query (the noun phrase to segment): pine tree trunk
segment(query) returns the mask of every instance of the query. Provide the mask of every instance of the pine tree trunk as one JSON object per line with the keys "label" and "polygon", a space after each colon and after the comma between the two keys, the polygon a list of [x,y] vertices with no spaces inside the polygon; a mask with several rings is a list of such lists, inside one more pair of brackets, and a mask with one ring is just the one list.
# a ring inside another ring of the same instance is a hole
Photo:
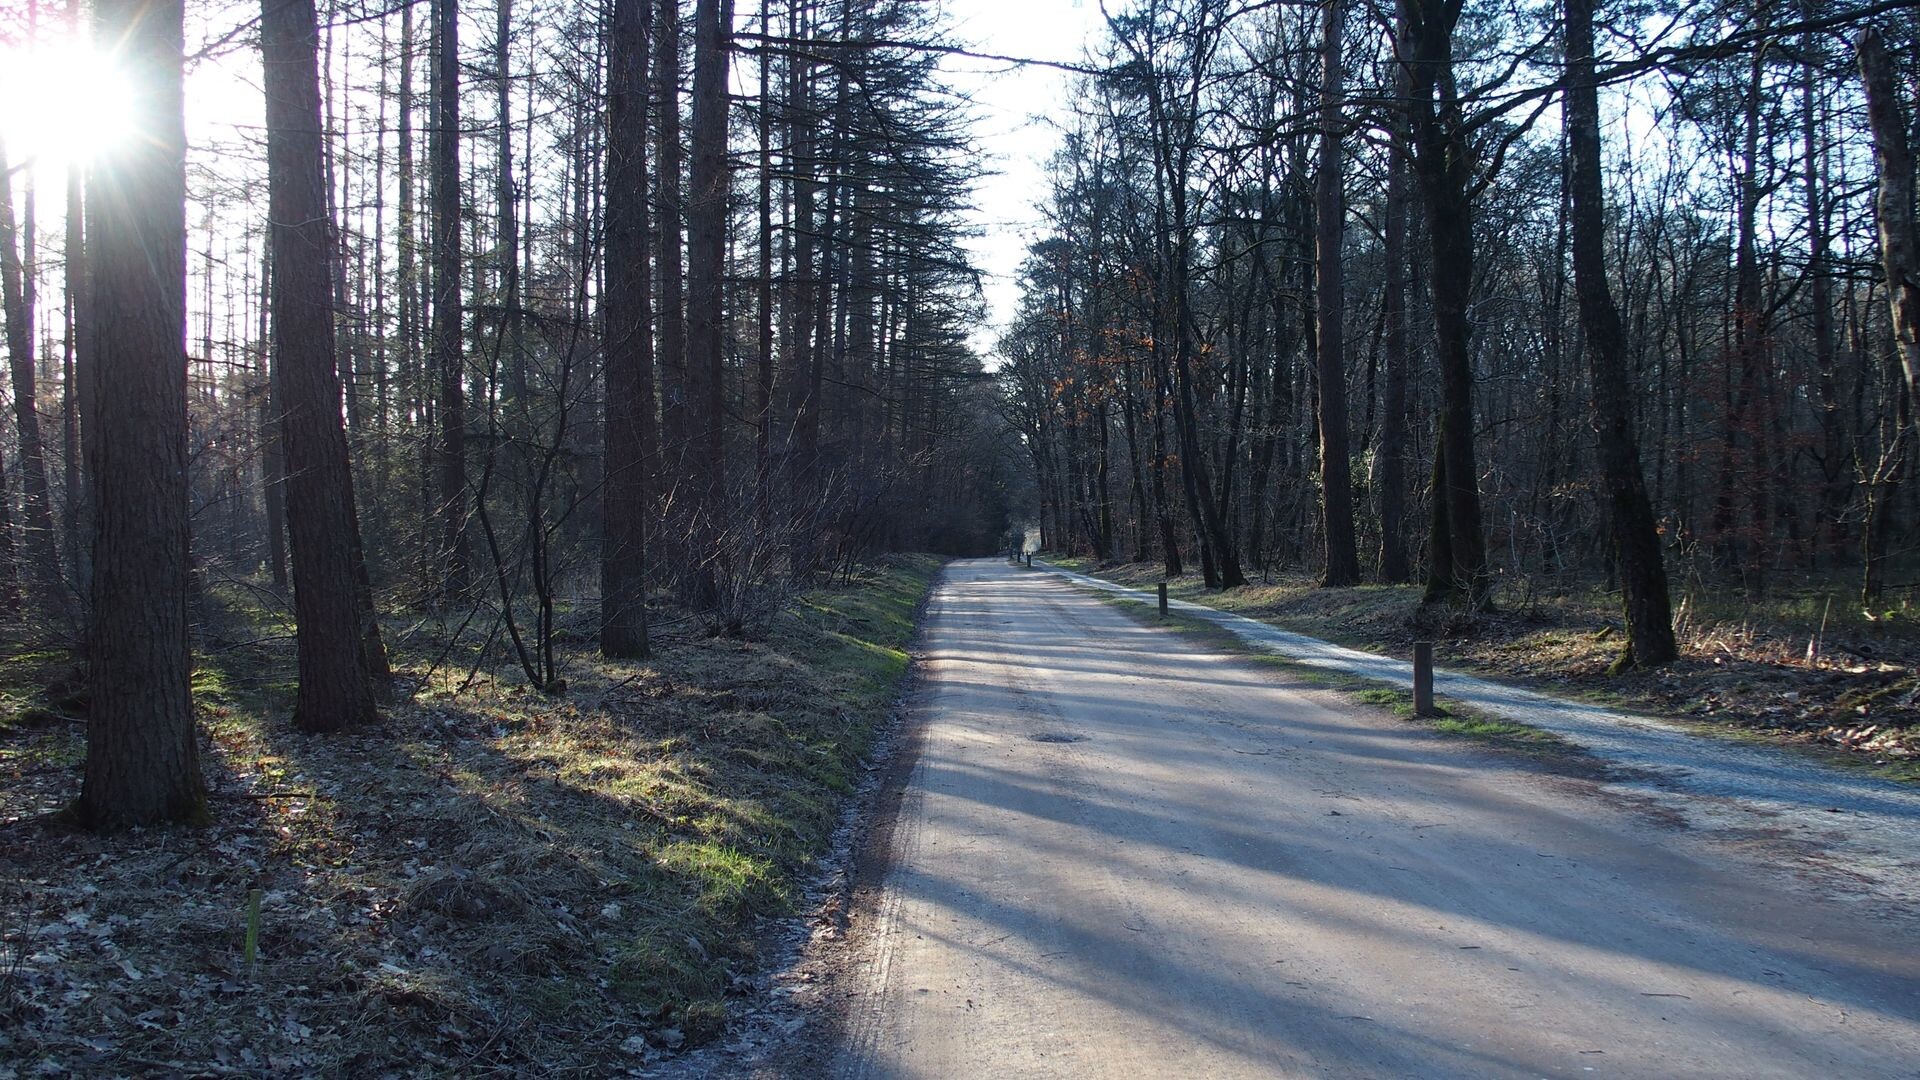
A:
{"label": "pine tree trunk", "polygon": [[687,211],[687,335],[686,384],[690,447],[686,477],[692,486],[696,552],[691,564],[707,567],[696,576],[695,597],[704,604],[713,600],[713,562],[725,495],[723,345],[724,287],[729,185],[727,142],[730,96],[728,88],[732,6],[728,0],[697,0],[695,9],[692,138]]}
{"label": "pine tree trunk", "polygon": [[684,478],[683,463],[689,440],[687,377],[687,332],[684,295],[681,119],[680,108],[680,9],[678,0],[659,0],[654,30],[656,46],[654,61],[656,148],[654,178],[656,186],[655,225],[658,231],[657,352],[660,374],[663,490],[670,490]]}
{"label": "pine tree trunk", "polygon": [[605,221],[606,294],[604,298],[606,395],[600,647],[604,656],[641,660],[649,655],[646,601],[648,478],[655,438],[654,360],[648,307],[647,64],[651,18],[647,0],[614,0],[609,44],[607,178]]}
{"label": "pine tree trunk", "polygon": [[[755,385],[755,489],[756,529],[765,530],[771,521],[773,459],[771,423],[775,376],[774,333],[773,116],[772,64],[769,50],[762,49],[758,67],[759,82],[757,136],[758,140],[757,241],[758,276],[756,306],[758,345]],[[762,34],[771,34],[771,0],[760,0],[759,22]]]}
{"label": "pine tree trunk", "polygon": [[186,317],[185,135],[183,113],[183,15],[180,0],[95,0],[91,38],[119,43],[121,68],[142,91],[134,106],[134,134],[94,161],[88,178],[86,211],[93,268],[93,312],[112,314],[93,323],[94,411],[87,423],[95,525],[88,655],[90,698],[84,782],[75,813],[80,822],[101,830],[166,822],[200,822],[208,817],[190,695]]}
{"label": "pine tree trunk", "polygon": [[471,558],[466,526],[468,491],[465,442],[465,400],[462,325],[459,139],[460,135],[458,29],[458,0],[434,0],[433,123],[430,140],[432,203],[432,349],[438,384],[435,465],[442,590],[448,596],[462,595],[469,587]]}
{"label": "pine tree trunk", "polygon": [[318,34],[312,0],[262,0],[261,35],[266,109],[271,231],[273,356],[286,468],[286,510],[295,596],[299,677],[294,722],[305,731],[329,731],[377,720],[374,671],[386,666],[367,652],[379,643],[362,622],[360,549],[335,347],[331,225],[327,208],[317,58]]}

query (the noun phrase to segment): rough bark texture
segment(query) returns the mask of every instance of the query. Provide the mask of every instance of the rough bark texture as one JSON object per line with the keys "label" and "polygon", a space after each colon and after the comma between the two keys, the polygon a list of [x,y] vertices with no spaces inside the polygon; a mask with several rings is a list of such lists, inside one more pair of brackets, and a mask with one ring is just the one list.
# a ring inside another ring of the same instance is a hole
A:
{"label": "rough bark texture", "polygon": [[1316,195],[1316,324],[1322,518],[1325,565],[1321,584],[1331,587],[1351,586],[1359,581],[1352,501],[1344,346],[1344,284],[1342,264],[1345,208],[1343,184],[1341,35],[1343,23],[1342,0],[1325,0],[1323,20],[1320,159]]}
{"label": "rough bark texture", "polygon": [[1668,588],[1657,527],[1645,483],[1633,420],[1633,392],[1625,358],[1626,336],[1605,272],[1604,204],[1597,92],[1594,82],[1593,0],[1565,0],[1566,79],[1564,108],[1569,154],[1567,163],[1572,235],[1572,259],[1581,327],[1591,377],[1598,448],[1628,632],[1628,659],[1642,666],[1664,664],[1677,657]]}
{"label": "rough bark texture", "polygon": [[335,348],[330,261],[331,241],[323,165],[317,57],[318,35],[312,0],[262,0],[261,37],[266,105],[269,205],[274,271],[272,275],[273,359],[286,472],[284,484],[297,624],[298,688],[294,722],[307,731],[328,731],[377,719],[374,672],[387,666],[368,651],[380,648],[377,632],[369,634],[359,599],[362,566]]}
{"label": "rough bark texture", "polygon": [[1880,252],[1894,334],[1893,344],[1906,384],[1894,433],[1865,487],[1866,520],[1863,530],[1863,599],[1869,603],[1878,600],[1883,590],[1892,519],[1913,441],[1911,406],[1920,396],[1920,233],[1916,232],[1914,213],[1914,175],[1905,111],[1899,102],[1896,74],[1877,30],[1869,27],[1858,38],[1858,55],[1865,89],[1879,182],[1877,200]]}
{"label": "rough bark texture", "polygon": [[[1396,111],[1390,113],[1388,172],[1383,229],[1384,288],[1382,301],[1384,369],[1381,424],[1374,479],[1381,533],[1380,574],[1382,581],[1401,584],[1412,579],[1406,544],[1406,463],[1407,429],[1406,382],[1409,376],[1408,319],[1406,300],[1408,211],[1406,127],[1404,116]],[[1404,71],[1396,66],[1394,82],[1403,95],[1407,84]]]}
{"label": "rough bark texture", "polygon": [[1910,395],[1920,400],[1920,233],[1916,232],[1914,212],[1914,176],[1905,111],[1899,100],[1895,71],[1878,31],[1870,27],[1858,39],[1859,60],[1865,89],[1879,181],[1877,204],[1882,268],[1887,284],[1896,345]]}
{"label": "rough bark texture", "polygon": [[1455,598],[1477,605],[1486,601],[1489,584],[1474,445],[1472,390],[1470,295],[1474,263],[1470,187],[1474,159],[1453,85],[1453,31],[1461,12],[1461,0],[1400,0],[1400,11],[1407,28],[1402,59],[1408,72],[1410,121],[1415,172],[1426,208],[1432,248],[1430,289],[1442,393],[1436,454],[1433,526],[1429,547],[1430,569],[1426,595],[1429,602]]}
{"label": "rough bark texture", "polygon": [[[690,565],[698,566],[713,558],[712,541],[724,492],[723,289],[727,235],[728,168],[727,163],[727,127],[729,104],[727,55],[732,9],[728,0],[698,0],[695,10],[692,148],[687,203],[687,335],[686,382],[689,444],[684,475],[691,486],[697,553]],[[697,574],[696,599],[710,600],[710,572]]]}
{"label": "rough bark texture", "polygon": [[646,155],[647,86],[646,75],[650,25],[648,0],[614,0],[609,45],[608,98],[608,167],[605,218],[606,294],[604,299],[606,387],[604,513],[600,647],[604,656],[635,659],[647,657],[649,648],[645,603],[647,480],[655,436],[652,339],[648,308],[649,275]]}
{"label": "rough bark texture", "polygon": [[687,330],[685,319],[682,234],[683,218],[682,196],[680,8],[677,0],[659,0],[654,30],[656,50],[654,58],[656,156],[655,161],[658,295],[657,315],[662,423],[662,465],[680,462],[688,447]]}
{"label": "rough bark texture", "polygon": [[185,139],[182,92],[183,32],[180,0],[96,0],[92,22],[93,40],[120,42],[122,68],[143,91],[136,106],[136,133],[95,162],[88,180],[86,209],[93,267],[94,311],[100,314],[91,337],[97,370],[88,444],[95,516],[89,645],[90,699],[85,777],[76,815],[83,823],[101,829],[206,818],[206,797],[198,761],[190,692],[188,512],[185,323]]}
{"label": "rough bark texture", "polygon": [[[757,134],[759,171],[757,197],[758,251],[757,323],[758,351],[754,384],[756,521],[762,530],[770,524],[773,467],[771,431],[775,368],[774,300],[773,133],[774,90],[770,52],[762,50],[758,67],[759,80]],[[759,23],[763,33],[771,30],[771,0],[760,0]]]}
{"label": "rough bark texture", "polygon": [[459,124],[458,0],[434,0],[433,121],[430,138],[433,243],[432,346],[438,381],[436,467],[436,496],[443,556],[442,589],[452,596],[466,591],[470,578],[470,547],[466,531],[468,487],[465,456],[465,417],[462,325]]}

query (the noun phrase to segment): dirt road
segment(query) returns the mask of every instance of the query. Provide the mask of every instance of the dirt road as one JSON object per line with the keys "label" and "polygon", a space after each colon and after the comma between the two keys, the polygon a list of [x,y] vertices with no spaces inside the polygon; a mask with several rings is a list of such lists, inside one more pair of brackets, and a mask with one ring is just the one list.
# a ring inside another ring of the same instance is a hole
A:
{"label": "dirt road", "polygon": [[829,1071],[855,1077],[1432,1077],[1920,1077],[1920,930],[1911,907],[1830,895],[1833,877],[1798,850],[1685,829],[1674,814],[1603,792],[1591,779],[1480,751],[1135,620],[1051,575],[979,560],[954,564],[930,607],[923,688],[915,705],[919,750],[893,822],[883,889],[845,947],[845,1039]]}

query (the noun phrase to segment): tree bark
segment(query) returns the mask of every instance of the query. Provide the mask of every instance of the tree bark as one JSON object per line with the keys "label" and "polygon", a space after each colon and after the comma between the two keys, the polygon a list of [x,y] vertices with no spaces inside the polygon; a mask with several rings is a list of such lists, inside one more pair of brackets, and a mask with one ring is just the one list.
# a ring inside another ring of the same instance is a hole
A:
{"label": "tree bark", "polygon": [[471,557],[466,527],[469,484],[466,472],[464,362],[461,281],[462,251],[460,218],[458,0],[434,0],[433,123],[430,139],[433,247],[432,347],[438,381],[436,467],[443,591],[455,597],[468,591]]}
{"label": "tree bark", "polygon": [[377,659],[368,650],[380,648],[378,635],[364,621],[359,592],[364,575],[342,409],[342,389],[334,354],[332,242],[324,169],[317,51],[318,33],[312,0],[262,0],[261,39],[266,106],[272,270],[273,360],[286,468],[286,510],[297,618],[298,689],[294,720],[305,731],[329,731],[377,720],[375,671],[385,672],[384,656]]}
{"label": "tree bark", "polygon": [[[688,449],[687,339],[682,239],[683,216],[681,179],[682,165],[680,97],[680,8],[678,0],[660,0],[654,29],[656,46],[654,61],[656,148],[654,175],[657,188],[655,225],[658,230],[657,291],[658,360],[660,367],[662,466],[681,464]],[[669,488],[682,478],[683,469],[676,467],[662,483]]]}
{"label": "tree bark", "polygon": [[119,43],[121,70],[143,91],[133,106],[133,134],[94,161],[85,187],[93,272],[94,415],[89,416],[90,479],[96,512],[88,656],[90,696],[85,774],[75,817],[94,829],[206,820],[208,810],[198,757],[190,690],[186,310],[185,129],[183,115],[183,15],[180,0],[95,0],[91,39]]}
{"label": "tree bark", "polygon": [[1916,232],[1914,205],[1914,167],[1908,140],[1908,120],[1899,98],[1895,70],[1878,31],[1870,26],[1859,35],[1857,46],[1878,175],[1877,209],[1882,268],[1886,282],[1896,346],[1910,398],[1920,399],[1920,232]]}
{"label": "tree bark", "polygon": [[1579,316],[1591,378],[1600,464],[1608,500],[1608,517],[1621,584],[1628,639],[1624,660],[1643,667],[1664,664],[1676,658],[1669,594],[1658,531],[1646,488],[1633,421],[1633,390],[1626,363],[1626,343],[1620,315],[1605,275],[1604,205],[1599,114],[1594,76],[1593,0],[1565,0],[1565,39],[1566,75],[1564,111],[1569,157],[1567,165],[1572,224],[1572,259]]}
{"label": "tree bark", "polygon": [[1870,26],[1860,34],[1857,45],[1878,174],[1877,208],[1882,269],[1886,281],[1895,352],[1904,378],[1893,432],[1865,489],[1867,517],[1863,530],[1864,561],[1863,601],[1877,602],[1884,587],[1884,572],[1896,503],[1913,440],[1912,403],[1920,397],[1920,232],[1916,231],[1914,211],[1914,176],[1905,111],[1899,100],[1895,71],[1878,31]]}
{"label": "tree bark", "polygon": [[648,93],[646,77],[651,23],[648,0],[614,0],[608,62],[607,190],[605,216],[606,295],[604,299],[606,396],[600,647],[606,657],[645,659],[650,651],[646,613],[647,497],[649,470],[656,441],[654,371],[649,307],[648,202],[646,163]]}
{"label": "tree bark", "polygon": [[[1397,110],[1389,111],[1388,175],[1383,226],[1383,320],[1384,381],[1375,482],[1381,537],[1380,579],[1391,584],[1412,580],[1406,544],[1406,489],[1407,408],[1406,382],[1410,375],[1406,294],[1408,208],[1406,118]],[[1403,69],[1395,68],[1394,84],[1404,96],[1407,83]]]}
{"label": "tree bark", "polygon": [[[762,50],[758,63],[758,114],[756,127],[759,171],[757,197],[757,348],[754,407],[755,423],[755,489],[756,529],[765,530],[771,523],[773,464],[771,423],[775,379],[773,173],[773,69],[770,50]],[[771,0],[760,0],[759,21],[763,34],[772,34]]]}
{"label": "tree bark", "polygon": [[1357,585],[1359,574],[1354,531],[1344,348],[1344,287],[1342,262],[1345,212],[1341,128],[1343,122],[1341,38],[1343,23],[1342,0],[1324,0],[1323,20],[1320,154],[1316,196],[1316,322],[1322,525],[1325,564],[1321,584],[1327,588]]}
{"label": "tree bark", "polygon": [[1430,285],[1438,368],[1441,376],[1441,405],[1436,452],[1433,529],[1428,552],[1433,560],[1425,597],[1428,603],[1458,598],[1474,606],[1484,604],[1490,590],[1474,448],[1470,303],[1474,266],[1470,189],[1474,161],[1453,79],[1453,31],[1461,12],[1461,0],[1400,0],[1400,11],[1407,27],[1402,60],[1407,70],[1414,169],[1426,208],[1431,246]]}
{"label": "tree bark", "polygon": [[697,549],[692,563],[706,568],[695,576],[696,598],[703,602],[712,600],[715,547],[725,490],[723,370],[723,287],[727,238],[729,179],[727,144],[730,97],[728,86],[732,7],[730,0],[698,0],[695,6],[692,138],[687,213],[687,339],[686,378],[691,463],[685,474],[690,483]]}

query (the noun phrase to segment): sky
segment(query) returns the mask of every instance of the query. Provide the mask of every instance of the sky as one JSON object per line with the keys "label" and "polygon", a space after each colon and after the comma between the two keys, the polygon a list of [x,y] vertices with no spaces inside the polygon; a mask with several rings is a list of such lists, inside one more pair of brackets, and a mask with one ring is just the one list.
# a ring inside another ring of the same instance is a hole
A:
{"label": "sky", "polygon": [[[1048,196],[1044,165],[1060,141],[1053,119],[1065,113],[1074,76],[1056,69],[1033,66],[1022,67],[954,57],[943,65],[957,89],[972,96],[976,107],[975,142],[985,167],[994,171],[977,185],[972,219],[980,234],[970,243],[974,264],[982,272],[989,322],[974,334],[975,345],[988,360],[999,329],[1011,320],[1018,303],[1018,271],[1029,243],[1037,238],[1042,223],[1039,206]],[[1086,46],[1105,24],[1098,0],[948,0],[944,10],[954,37],[980,52],[1071,63],[1084,62]]]}

